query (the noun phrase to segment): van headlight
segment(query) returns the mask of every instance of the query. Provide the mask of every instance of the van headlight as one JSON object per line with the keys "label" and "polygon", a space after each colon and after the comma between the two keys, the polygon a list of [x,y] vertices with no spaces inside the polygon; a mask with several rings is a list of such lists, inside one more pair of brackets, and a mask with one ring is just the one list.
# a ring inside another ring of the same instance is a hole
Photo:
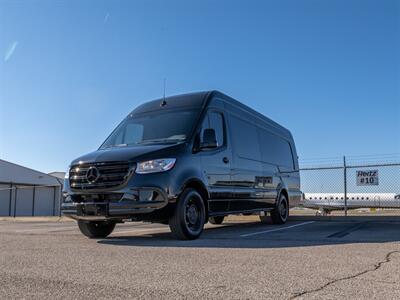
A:
{"label": "van headlight", "polygon": [[138,174],[145,174],[168,171],[173,168],[175,164],[176,160],[175,158],[167,158],[165,159],[159,159],[140,162],[137,165],[136,171],[134,171]]}

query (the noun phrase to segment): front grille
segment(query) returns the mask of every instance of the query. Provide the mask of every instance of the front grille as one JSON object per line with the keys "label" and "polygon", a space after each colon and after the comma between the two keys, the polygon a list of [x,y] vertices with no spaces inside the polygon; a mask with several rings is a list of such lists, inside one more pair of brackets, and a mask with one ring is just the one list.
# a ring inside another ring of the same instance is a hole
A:
{"label": "front grille", "polygon": [[[71,167],[69,175],[70,187],[73,189],[85,190],[90,189],[106,189],[116,187],[121,185],[125,183],[131,174],[133,169],[131,164],[124,162],[102,162],[100,163],[91,163],[75,165]],[[88,173],[89,169],[93,169],[94,167],[95,169],[92,175]]]}

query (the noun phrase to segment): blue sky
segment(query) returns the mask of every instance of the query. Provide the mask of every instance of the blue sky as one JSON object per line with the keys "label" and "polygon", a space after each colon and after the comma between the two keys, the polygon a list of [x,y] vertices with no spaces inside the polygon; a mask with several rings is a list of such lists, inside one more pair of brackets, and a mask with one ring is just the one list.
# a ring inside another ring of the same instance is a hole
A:
{"label": "blue sky", "polygon": [[396,1],[325,1],[321,0],[231,1],[204,0],[195,1],[21,1],[0,0],[0,158],[45,171],[64,170],[73,158],[97,148],[116,125],[138,104],[161,96],[163,91],[163,78],[167,77],[167,95],[203,90],[218,89],[243,102],[289,128],[295,137],[300,158],[338,157],[344,154],[361,155],[400,152],[400,4]]}

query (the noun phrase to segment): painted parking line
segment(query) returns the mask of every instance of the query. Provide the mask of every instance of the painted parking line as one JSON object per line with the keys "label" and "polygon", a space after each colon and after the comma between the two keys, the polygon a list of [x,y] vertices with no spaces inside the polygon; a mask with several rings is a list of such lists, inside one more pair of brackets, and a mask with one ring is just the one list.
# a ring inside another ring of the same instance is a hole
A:
{"label": "painted parking line", "polygon": [[289,226],[280,228],[263,231],[251,233],[240,235],[240,237],[247,237],[262,234],[273,232],[286,230],[289,229],[296,227],[302,226],[316,222],[314,221],[307,221],[309,222],[304,222],[302,223]]}

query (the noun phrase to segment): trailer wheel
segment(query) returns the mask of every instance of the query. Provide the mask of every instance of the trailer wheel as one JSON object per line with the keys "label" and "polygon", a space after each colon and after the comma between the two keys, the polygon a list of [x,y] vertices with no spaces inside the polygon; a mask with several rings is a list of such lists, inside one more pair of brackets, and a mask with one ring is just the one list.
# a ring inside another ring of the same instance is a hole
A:
{"label": "trailer wheel", "polygon": [[109,235],[111,234],[115,227],[116,223],[114,222],[106,222],[102,221],[96,222],[93,221],[87,222],[80,220],[78,222],[78,226],[82,234],[89,238],[105,238]]}
{"label": "trailer wheel", "polygon": [[273,224],[283,224],[286,222],[289,215],[289,208],[288,201],[285,195],[281,194],[279,198],[279,200],[275,209],[271,211],[271,219]]}

